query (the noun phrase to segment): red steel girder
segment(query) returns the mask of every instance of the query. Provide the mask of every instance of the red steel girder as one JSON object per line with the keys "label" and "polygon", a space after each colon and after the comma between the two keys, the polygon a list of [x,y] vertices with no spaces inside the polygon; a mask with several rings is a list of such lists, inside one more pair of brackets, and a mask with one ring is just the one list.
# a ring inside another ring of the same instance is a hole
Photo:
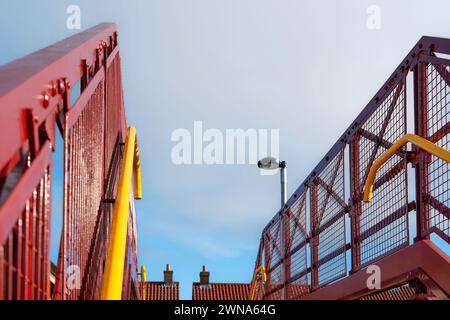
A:
{"label": "red steel girder", "polygon": [[53,45],[10,63],[0,67],[0,103],[2,116],[0,118],[0,128],[2,136],[9,136],[3,140],[0,155],[0,168],[3,168],[28,138],[22,112],[23,108],[28,108],[32,110],[38,127],[53,113],[62,99],[65,88],[61,91],[58,87],[62,80],[66,80],[72,84],[77,83],[83,76],[82,60],[86,60],[87,64],[93,64],[97,58],[96,49],[102,41],[109,41],[109,37],[116,32],[116,25],[112,23],[104,23]]}
{"label": "red steel girder", "polygon": [[[413,245],[400,250],[395,253],[384,258],[374,263],[381,269],[381,286],[382,290],[408,281],[415,277],[416,271],[419,270],[438,287],[431,288],[438,297],[444,294],[450,298],[450,257],[429,240],[423,240]],[[321,288],[300,299],[307,300],[327,300],[358,299],[366,295],[376,293],[372,290],[369,290],[366,283],[369,276],[365,267],[357,272],[333,284]]]}

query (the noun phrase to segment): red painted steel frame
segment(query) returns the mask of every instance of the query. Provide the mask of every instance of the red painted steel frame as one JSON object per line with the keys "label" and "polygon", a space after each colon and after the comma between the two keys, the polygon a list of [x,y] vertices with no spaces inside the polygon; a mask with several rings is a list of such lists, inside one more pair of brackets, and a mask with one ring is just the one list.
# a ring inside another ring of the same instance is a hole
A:
{"label": "red painted steel frame", "polygon": [[[413,245],[403,249],[392,255],[391,255],[377,263],[382,271],[381,276],[381,284],[383,288],[387,288],[395,286],[399,283],[403,283],[419,277],[423,280],[428,281],[433,283],[431,290],[438,297],[450,296],[450,258],[434,244],[429,240],[423,240]],[[375,293],[367,288],[367,280],[368,276],[367,269],[363,269],[333,285],[326,286],[301,298],[307,300],[331,300],[354,299],[361,298],[368,294]]]}
{"label": "red painted steel frame", "polygon": [[[57,279],[54,299],[98,299],[108,238],[112,203],[116,195],[115,186],[121,159],[121,145],[126,127],[122,90],[119,48],[115,24],[104,23],[0,68],[0,130],[3,137],[0,157],[0,299],[48,299],[50,263],[49,256],[51,193],[51,151],[55,149],[55,128],[57,123],[63,133],[65,159],[64,174],[64,214]],[[138,298],[137,281],[137,239],[134,206],[130,213],[126,268],[123,299]],[[72,265],[80,267],[80,288],[71,288],[66,282],[66,268]],[[81,94],[73,106],[70,102],[72,85],[81,82]]]}
{"label": "red painted steel frame", "polygon": [[[57,106],[64,97],[64,92],[57,87],[55,92],[54,86],[58,86],[60,80],[66,80],[72,84],[77,83],[83,76],[82,60],[86,60],[87,65],[92,65],[96,59],[97,50],[101,41],[109,42],[109,37],[113,35],[116,29],[115,24],[102,24],[21,59],[15,61],[0,68],[0,105],[2,109],[2,115],[0,119],[0,127],[3,132],[8,133],[8,139],[2,142],[2,148],[0,154],[0,168],[4,168],[20,147],[27,143],[28,137],[22,114],[24,107],[31,109],[36,120],[35,126],[38,127],[54,113]],[[44,107],[44,95],[49,96],[48,106]]]}
{"label": "red painted steel frame", "polygon": [[[435,254],[436,250],[429,242],[410,243],[409,238],[410,229],[408,221],[409,213],[414,211],[417,225],[416,242],[428,238],[432,232],[450,243],[450,165],[420,150],[409,150],[403,149],[381,168],[374,186],[374,199],[370,205],[363,204],[363,186],[368,173],[375,160],[407,132],[407,117],[406,80],[411,71],[414,76],[414,107],[415,133],[445,148],[450,149],[450,61],[440,56],[450,54],[450,39],[422,37],[374,97],[288,201],[285,207],[279,211],[263,231],[256,267],[265,262],[268,279],[263,293],[256,293],[264,299],[281,299],[281,290],[296,290],[297,294],[286,295],[286,299],[313,298],[359,298],[356,289],[365,266],[375,263],[386,267],[389,275],[398,280],[388,285],[401,287],[406,282],[416,279],[415,297],[426,296],[434,285],[440,286],[445,296],[449,297],[448,282],[443,276],[433,277],[433,281],[426,281],[423,276],[403,277],[403,269],[395,266],[396,257],[408,254],[411,270],[426,265],[425,273],[449,272],[449,260],[443,253]],[[294,248],[290,247],[288,233],[284,238],[278,233],[280,221],[288,225],[294,223],[293,209],[305,194],[309,194],[309,222],[303,221],[304,239]],[[417,200],[409,203],[408,163],[415,167],[416,194],[411,195]],[[280,274],[279,265],[288,264],[286,283],[279,283]],[[346,201],[344,192],[346,179],[350,186],[350,199]],[[396,296],[395,290],[372,297],[377,298]],[[343,162],[348,157],[350,172],[345,175]],[[291,248],[285,252],[280,252],[282,238],[286,240],[284,247]],[[308,248],[304,258],[297,258],[298,251]],[[347,275],[346,268],[347,255],[351,262],[351,270]],[[332,294],[346,287],[347,295]],[[421,261],[426,255],[436,266]],[[350,226],[350,234],[346,234],[346,225]],[[435,256],[446,257],[440,260]],[[408,289],[400,292],[412,292]],[[374,292],[364,292],[368,295]]]}

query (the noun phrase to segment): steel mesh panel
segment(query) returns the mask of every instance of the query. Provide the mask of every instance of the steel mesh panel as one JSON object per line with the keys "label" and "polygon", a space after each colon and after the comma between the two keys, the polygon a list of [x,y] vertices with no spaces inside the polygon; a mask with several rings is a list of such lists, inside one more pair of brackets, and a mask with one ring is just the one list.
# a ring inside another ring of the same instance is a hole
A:
{"label": "steel mesh panel", "polygon": [[[426,69],[426,95],[427,99],[426,104],[426,127],[428,139],[437,145],[447,150],[450,150],[450,89],[448,81],[449,79],[449,67],[429,64]],[[422,228],[425,232],[435,229],[439,230],[441,236],[450,244],[450,164],[430,154],[429,162],[426,167],[424,180],[426,185],[423,189],[427,192],[423,197],[427,205],[425,217]]]}
{"label": "steel mesh panel", "polygon": [[282,257],[281,234],[281,226],[282,220],[278,219],[267,231],[264,238],[265,262],[266,266],[267,278],[265,293],[266,294],[265,299],[273,300],[281,298],[282,272],[282,266],[281,261]]}
{"label": "steel mesh panel", "polygon": [[104,272],[104,267],[110,230],[111,220],[113,209],[113,205],[108,203],[103,205],[103,209],[99,216],[99,220],[96,225],[95,238],[92,252],[92,256],[97,258],[89,260],[89,270],[86,275],[86,281],[84,281],[82,291],[84,300],[99,300],[101,296],[101,288]]}
{"label": "steel mesh panel", "polygon": [[123,109],[122,98],[122,86],[120,62],[120,57],[118,53],[107,70],[106,77],[106,99],[105,136],[105,168],[109,168],[110,166],[115,147],[118,139],[121,123],[121,110]]}
{"label": "steel mesh panel", "polygon": [[268,276],[266,284],[265,293],[266,294],[265,299],[270,300],[280,300],[281,298],[282,282],[281,284],[282,274],[282,265],[279,265],[279,266],[273,269]]}
{"label": "steel mesh panel", "polygon": [[128,221],[127,242],[124,273],[124,279],[122,295],[122,299],[127,300],[135,300],[139,299],[140,295],[139,290],[139,281],[137,272],[138,268],[137,241],[136,233],[135,210],[133,204],[133,196],[130,196],[130,202],[131,206]]}
{"label": "steel mesh panel", "polygon": [[[372,203],[368,204],[359,204],[361,212],[359,217],[360,221],[359,239],[360,243],[360,255],[361,265],[367,264],[390,252],[407,244],[408,240],[408,223],[407,214],[408,210],[406,158],[403,153],[399,152],[380,168],[375,181]],[[361,201],[364,185],[369,171],[373,164],[380,156],[406,133],[406,93],[403,81],[393,91],[363,125],[358,141],[359,153],[351,155],[357,158],[359,165],[358,177],[351,177],[356,180],[355,187],[359,193],[359,201]]]}
{"label": "steel mesh panel", "polygon": [[[86,281],[89,259],[96,258],[90,255],[90,250],[94,240],[97,221],[102,198],[104,169],[103,165],[104,139],[104,82],[101,81],[74,126],[70,129],[66,138],[67,156],[65,160],[66,178],[64,209],[65,221],[64,227],[65,245],[64,251],[65,263],[65,268],[73,266],[79,270],[81,285]],[[67,299],[80,299],[82,295],[81,288],[75,288],[69,283],[65,290]]]}
{"label": "steel mesh panel", "polygon": [[267,262],[269,263],[269,268],[271,268],[276,265],[279,264],[282,258],[281,245],[281,220],[277,222],[269,229],[268,234],[266,246],[268,246],[269,252],[269,258]]}
{"label": "steel mesh panel", "polygon": [[317,285],[323,285],[346,275],[347,270],[345,250],[346,246],[345,231],[345,219],[346,205],[345,200],[344,161],[344,150],[342,150],[327,166],[318,176],[313,182],[314,186],[311,190],[311,217],[313,232],[313,238],[312,243],[314,254],[313,260],[314,267],[318,269],[317,281]]}
{"label": "steel mesh panel", "polygon": [[5,243],[0,248],[0,299],[11,300],[46,300],[48,297],[48,289],[50,269],[49,259],[51,204],[50,200],[51,192],[51,184],[50,167],[45,172],[39,184],[34,191],[32,196],[27,202],[21,216],[11,231]]}
{"label": "steel mesh panel", "polygon": [[94,259],[91,259],[89,265],[89,272],[87,272],[87,278],[84,283],[85,287],[82,291],[85,299],[88,300],[96,300],[100,299],[101,289],[108,246],[108,242],[110,235],[110,229],[114,207],[114,203],[112,203],[115,198],[119,176],[120,166],[123,156],[122,149],[117,142],[113,155],[106,185],[105,198],[112,201],[102,203],[102,209],[99,215],[95,233],[95,237],[92,252],[92,256],[98,258]]}
{"label": "steel mesh panel", "polygon": [[286,236],[287,242],[287,257],[286,261],[287,265],[287,272],[286,279],[288,284],[287,299],[294,296],[298,295],[296,288],[300,285],[308,285],[307,268],[307,240],[308,234],[306,224],[306,190],[287,211],[286,228],[287,232]]}

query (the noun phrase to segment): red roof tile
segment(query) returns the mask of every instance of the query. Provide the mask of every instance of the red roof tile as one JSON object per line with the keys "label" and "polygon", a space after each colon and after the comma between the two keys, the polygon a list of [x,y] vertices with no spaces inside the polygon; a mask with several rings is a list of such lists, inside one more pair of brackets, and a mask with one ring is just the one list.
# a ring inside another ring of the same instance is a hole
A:
{"label": "red roof tile", "polygon": [[175,282],[170,285],[164,284],[164,282],[146,282],[146,300],[179,300],[179,283]]}
{"label": "red roof tile", "polygon": [[[282,290],[280,285],[265,285],[263,284],[258,287],[256,299],[275,300],[280,300],[281,296]],[[286,300],[297,300],[309,293],[309,286],[301,284],[290,284],[288,287]]]}
{"label": "red roof tile", "polygon": [[248,300],[250,292],[250,284],[242,283],[211,283],[207,285],[202,285],[199,283],[193,283],[193,287],[192,300]]}

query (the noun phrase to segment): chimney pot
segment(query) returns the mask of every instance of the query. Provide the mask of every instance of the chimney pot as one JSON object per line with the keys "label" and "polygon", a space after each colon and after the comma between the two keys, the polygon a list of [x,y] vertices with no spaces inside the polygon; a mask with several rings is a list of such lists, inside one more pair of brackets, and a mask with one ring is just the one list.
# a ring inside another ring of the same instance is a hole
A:
{"label": "chimney pot", "polygon": [[200,284],[203,285],[209,285],[210,277],[210,272],[208,272],[206,267],[204,264],[202,270],[200,273]]}
{"label": "chimney pot", "polygon": [[173,272],[169,264],[166,265],[166,270],[164,272],[164,284],[167,285],[172,285],[173,283]]}

